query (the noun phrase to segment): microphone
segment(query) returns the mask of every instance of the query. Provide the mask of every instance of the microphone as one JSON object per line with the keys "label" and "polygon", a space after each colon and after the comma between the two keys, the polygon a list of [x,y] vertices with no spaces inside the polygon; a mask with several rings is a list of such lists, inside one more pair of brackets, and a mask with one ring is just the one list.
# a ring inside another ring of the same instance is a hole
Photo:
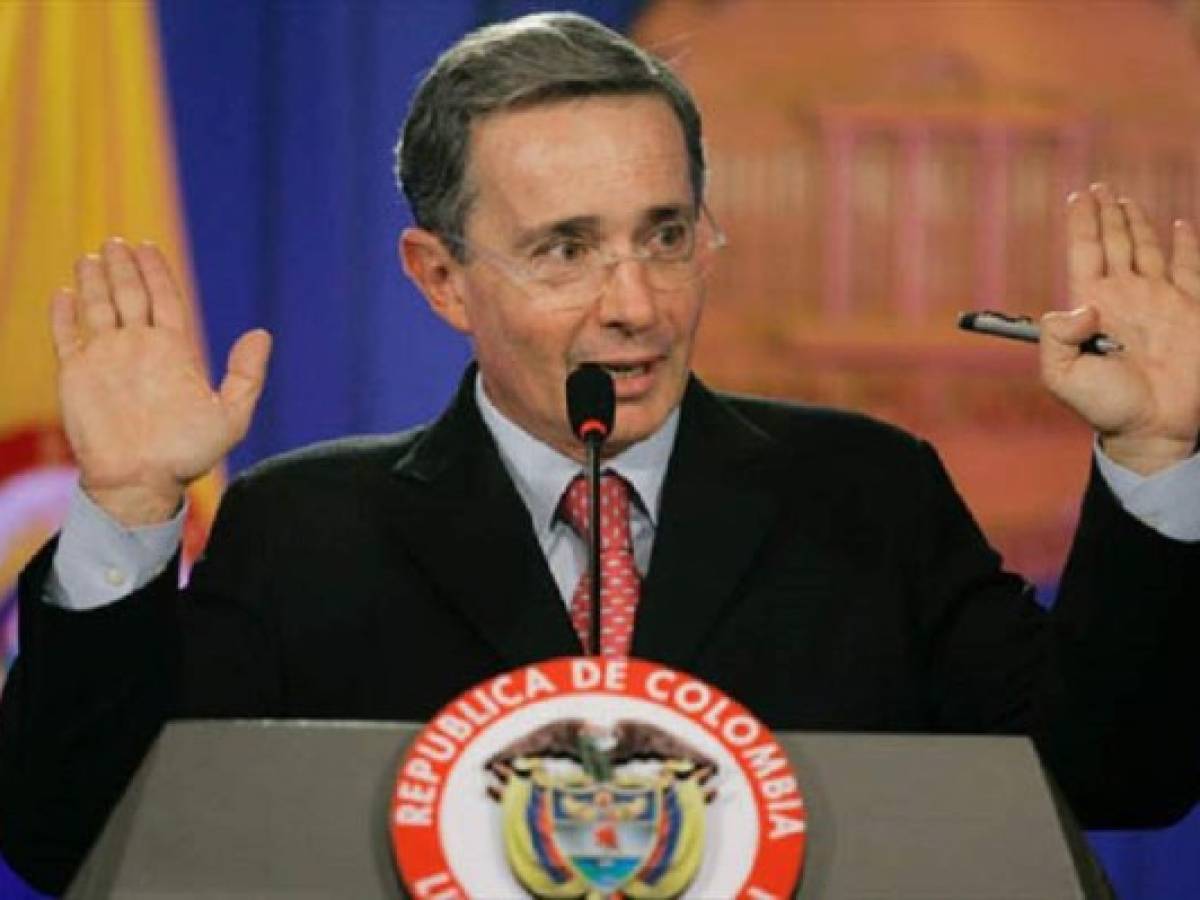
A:
{"label": "microphone", "polygon": [[603,367],[594,363],[585,363],[570,374],[566,381],[568,415],[573,433],[586,447],[586,473],[589,495],[589,527],[588,565],[590,596],[590,614],[588,652],[600,656],[601,603],[600,592],[600,544],[599,449],[611,433],[615,414],[615,393],[612,377]]}
{"label": "microphone", "polygon": [[595,442],[597,447],[607,439],[613,424],[615,413],[615,394],[612,376],[602,367],[594,363],[585,363],[569,375],[566,382],[566,394],[569,419],[574,433],[583,443]]}

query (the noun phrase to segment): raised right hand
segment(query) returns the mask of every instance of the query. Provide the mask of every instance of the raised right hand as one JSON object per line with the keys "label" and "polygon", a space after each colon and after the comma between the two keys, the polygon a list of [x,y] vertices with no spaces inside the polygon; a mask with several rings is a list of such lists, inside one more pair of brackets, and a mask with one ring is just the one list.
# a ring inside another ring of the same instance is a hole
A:
{"label": "raised right hand", "polygon": [[81,473],[81,487],[108,514],[127,527],[165,521],[177,511],[187,485],[210,470],[245,435],[263,385],[272,340],[265,330],[243,333],[229,353],[225,378],[214,392],[177,287],[161,252],[152,245],[130,246],[115,238],[105,243],[99,256],[89,255],[76,263],[76,289],[60,289],[53,298],[51,320],[59,368],[59,394],[64,427]]}

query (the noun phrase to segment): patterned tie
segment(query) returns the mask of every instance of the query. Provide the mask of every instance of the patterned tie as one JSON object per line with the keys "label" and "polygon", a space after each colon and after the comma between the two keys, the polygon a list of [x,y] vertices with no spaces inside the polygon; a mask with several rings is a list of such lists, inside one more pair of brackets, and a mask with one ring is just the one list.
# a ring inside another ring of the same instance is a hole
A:
{"label": "patterned tie", "polygon": [[[627,656],[630,648],[635,614],[640,591],[640,577],[635,565],[630,528],[630,501],[628,485],[620,476],[610,473],[601,475],[600,490],[601,509],[600,522],[601,632],[600,651],[603,656]],[[589,533],[589,497],[587,481],[582,475],[575,478],[564,493],[561,508],[562,517],[586,543]],[[590,578],[585,568],[574,592],[570,606],[571,619],[584,648],[589,648],[590,616]]]}

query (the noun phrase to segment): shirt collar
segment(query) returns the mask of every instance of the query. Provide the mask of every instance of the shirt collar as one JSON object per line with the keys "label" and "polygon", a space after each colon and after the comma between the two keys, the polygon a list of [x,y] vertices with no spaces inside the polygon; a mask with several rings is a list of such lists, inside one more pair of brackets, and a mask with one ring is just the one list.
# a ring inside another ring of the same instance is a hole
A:
{"label": "shirt collar", "polygon": [[[561,496],[572,479],[582,473],[582,466],[534,437],[503,414],[491,401],[483,387],[481,375],[476,375],[475,398],[483,421],[496,442],[503,463],[531,514],[537,532],[541,537],[553,527]],[[603,463],[603,470],[616,472],[633,486],[639,504],[653,526],[657,524],[663,481],[678,427],[679,409],[677,405],[653,434]]]}

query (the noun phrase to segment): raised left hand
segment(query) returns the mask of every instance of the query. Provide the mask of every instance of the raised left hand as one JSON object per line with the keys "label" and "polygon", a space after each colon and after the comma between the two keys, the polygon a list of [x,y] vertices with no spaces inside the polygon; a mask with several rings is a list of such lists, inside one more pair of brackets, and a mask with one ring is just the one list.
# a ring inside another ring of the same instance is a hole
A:
{"label": "raised left hand", "polygon": [[[1041,368],[1044,384],[1097,431],[1105,452],[1117,463],[1147,476],[1194,454],[1200,426],[1200,244],[1190,223],[1174,223],[1171,257],[1168,262],[1143,211],[1132,200],[1119,199],[1102,183],[1068,199],[1068,263],[1073,311],[1049,313],[1042,318]],[[1082,353],[1081,344],[1099,332],[1121,343],[1123,351],[1103,356]]]}

